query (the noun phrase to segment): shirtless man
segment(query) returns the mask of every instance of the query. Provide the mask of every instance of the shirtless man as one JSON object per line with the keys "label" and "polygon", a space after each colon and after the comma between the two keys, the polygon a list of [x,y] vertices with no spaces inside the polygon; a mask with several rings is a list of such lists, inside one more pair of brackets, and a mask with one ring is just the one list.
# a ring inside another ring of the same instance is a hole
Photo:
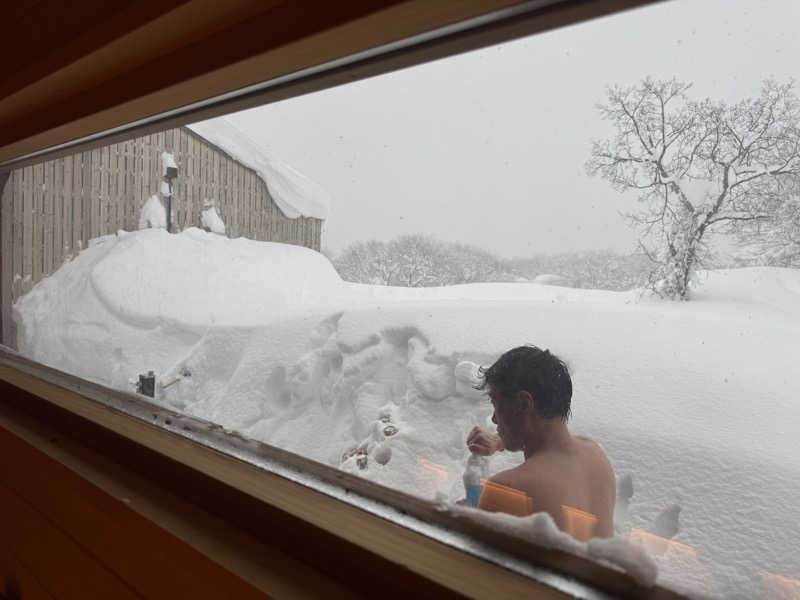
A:
{"label": "shirtless man", "polygon": [[487,389],[494,409],[492,420],[497,426],[497,436],[476,426],[468,436],[467,446],[474,453],[488,456],[498,451],[523,451],[525,460],[520,466],[493,475],[484,487],[477,507],[487,510],[510,513],[522,516],[538,512],[548,512],[560,529],[583,541],[593,537],[609,537],[613,535],[613,513],[616,497],[615,474],[602,448],[589,438],[570,434],[566,423],[571,411],[572,382],[566,365],[548,351],[531,345],[509,350],[483,373],[483,382],[479,389]]}

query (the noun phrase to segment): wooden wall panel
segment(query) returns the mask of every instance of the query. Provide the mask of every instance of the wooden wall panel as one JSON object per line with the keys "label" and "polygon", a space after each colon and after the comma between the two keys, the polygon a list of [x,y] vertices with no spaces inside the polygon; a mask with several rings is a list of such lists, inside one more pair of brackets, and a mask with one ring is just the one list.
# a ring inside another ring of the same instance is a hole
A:
{"label": "wooden wall panel", "polygon": [[7,200],[13,204],[13,245],[12,249],[13,257],[13,271],[9,276],[12,282],[12,292],[15,297],[21,293],[21,279],[17,279],[17,275],[23,273],[23,232],[24,222],[22,200],[22,181],[24,170],[16,170],[10,174],[10,179],[7,187],[13,184],[12,192],[13,196],[16,200],[11,199]]}
{"label": "wooden wall panel", "polygon": [[121,600],[137,600],[141,598],[126,583],[110,572],[95,558],[56,525],[35,509],[22,497],[0,484],[0,516],[5,546],[10,549],[20,562],[26,565],[49,595],[60,600],[84,600],[88,598],[117,598]]}
{"label": "wooden wall panel", "polygon": [[53,164],[53,190],[52,194],[53,200],[53,211],[51,223],[53,242],[53,253],[50,267],[53,271],[55,266],[62,263],[64,255],[63,235],[64,213],[64,186],[63,182],[65,167],[65,161],[51,161]]}
{"label": "wooden wall panel", "polygon": [[[13,258],[14,245],[13,233],[14,207],[13,203],[14,177],[10,174],[0,175],[0,306],[10,305],[12,301],[13,267]],[[0,312],[0,341],[2,341],[5,332],[10,332],[11,326],[10,313]]]}
{"label": "wooden wall panel", "polygon": [[53,596],[49,594],[28,567],[19,561],[17,557],[13,554],[8,546],[0,544],[0,598],[32,600],[55,600]]}
{"label": "wooden wall panel", "polygon": [[[224,597],[263,599],[263,594],[206,559],[196,551],[138,515],[123,503],[83,480],[47,456],[26,447],[23,441],[0,429],[0,463],[3,475],[0,484],[0,516],[7,545],[43,581],[48,592],[56,598],[201,598]],[[198,564],[203,564],[204,573],[200,577],[196,571]]]}
{"label": "wooden wall panel", "polygon": [[73,184],[74,156],[66,156],[63,161],[62,198],[62,233],[61,237],[62,243],[62,260],[71,255],[73,251]]}
{"label": "wooden wall panel", "polygon": [[53,178],[53,166],[54,161],[47,161],[43,165],[42,200],[42,273],[46,273],[51,272],[52,268],[54,251],[53,246],[53,207],[55,202]]}

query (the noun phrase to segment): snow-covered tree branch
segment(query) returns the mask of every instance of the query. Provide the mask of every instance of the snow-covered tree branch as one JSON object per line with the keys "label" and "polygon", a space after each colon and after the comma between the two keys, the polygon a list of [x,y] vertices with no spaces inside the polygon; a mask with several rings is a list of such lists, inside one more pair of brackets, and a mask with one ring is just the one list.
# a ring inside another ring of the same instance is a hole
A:
{"label": "snow-covered tree branch", "polygon": [[617,132],[610,139],[595,141],[587,165],[589,174],[599,175],[620,191],[636,190],[641,209],[628,215],[631,222],[641,230],[641,248],[655,263],[650,279],[651,287],[665,298],[688,299],[690,280],[708,254],[707,242],[709,230],[740,233],[769,222],[776,236],[785,228],[774,223],[774,216],[790,199],[789,191],[800,175],[800,104],[791,83],[765,82],[759,96],[733,104],[708,99],[694,100],[687,95],[692,85],[675,80],[661,81],[646,79],[637,85],[626,88],[612,86],[608,88],[606,101],[598,106],[602,118],[610,122]]}

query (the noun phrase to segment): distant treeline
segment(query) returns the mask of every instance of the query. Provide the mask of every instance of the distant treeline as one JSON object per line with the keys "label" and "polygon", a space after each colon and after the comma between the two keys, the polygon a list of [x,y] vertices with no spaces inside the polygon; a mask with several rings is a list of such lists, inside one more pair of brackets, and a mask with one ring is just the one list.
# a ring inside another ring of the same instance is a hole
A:
{"label": "distant treeline", "polygon": [[527,258],[517,258],[508,261],[509,269],[527,279],[544,279],[543,275],[553,275],[564,280],[552,280],[554,284],[586,289],[629,290],[644,285],[652,268],[652,262],[643,254],[624,254],[609,250],[592,250],[590,251],[568,252],[553,254],[540,254]]}
{"label": "distant treeline", "polygon": [[423,235],[404,235],[387,242],[375,240],[353,243],[330,259],[344,281],[410,287],[425,287],[486,282],[540,281],[557,285],[581,288],[615,290],[628,290],[645,284],[652,265],[646,256],[620,253],[609,250],[599,250],[550,254],[539,254],[524,258],[504,259],[476,246],[442,241]]}

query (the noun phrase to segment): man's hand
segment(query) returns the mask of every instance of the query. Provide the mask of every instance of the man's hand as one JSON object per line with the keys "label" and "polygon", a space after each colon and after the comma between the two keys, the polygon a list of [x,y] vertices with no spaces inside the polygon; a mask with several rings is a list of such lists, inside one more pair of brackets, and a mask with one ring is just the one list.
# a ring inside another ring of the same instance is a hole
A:
{"label": "man's hand", "polygon": [[470,451],[476,454],[487,456],[494,454],[495,452],[504,450],[504,445],[501,439],[498,435],[492,434],[481,428],[476,425],[467,437],[467,446]]}

